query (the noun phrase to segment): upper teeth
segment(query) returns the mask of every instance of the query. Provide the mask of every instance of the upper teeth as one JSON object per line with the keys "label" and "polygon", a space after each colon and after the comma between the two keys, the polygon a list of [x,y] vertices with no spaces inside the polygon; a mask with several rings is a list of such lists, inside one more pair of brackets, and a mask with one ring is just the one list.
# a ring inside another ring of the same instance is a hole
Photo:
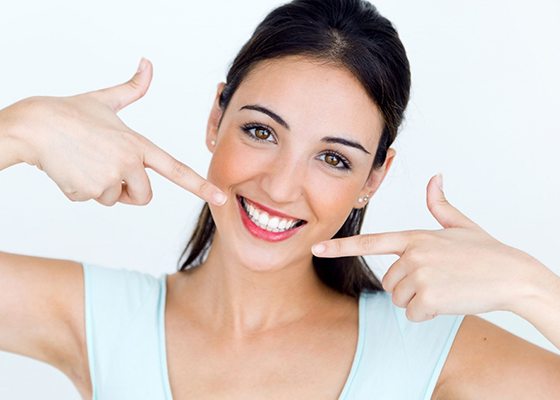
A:
{"label": "upper teeth", "polygon": [[255,224],[263,229],[274,232],[279,232],[288,230],[294,227],[295,224],[300,221],[296,219],[281,218],[276,216],[271,216],[265,211],[258,209],[243,199],[242,203],[250,218]]}

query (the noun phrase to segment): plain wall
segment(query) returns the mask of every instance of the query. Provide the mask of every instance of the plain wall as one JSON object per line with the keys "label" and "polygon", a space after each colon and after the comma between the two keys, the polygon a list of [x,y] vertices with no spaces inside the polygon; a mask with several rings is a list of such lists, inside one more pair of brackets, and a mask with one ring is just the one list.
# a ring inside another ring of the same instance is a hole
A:
{"label": "plain wall", "polygon": [[[426,207],[426,186],[431,175],[443,171],[446,196],[449,201],[500,241],[526,251],[560,275],[557,232],[560,216],[558,104],[560,60],[560,4],[556,0],[472,2],[382,0],[374,3],[394,23],[408,52],[413,74],[412,96],[400,136],[393,146],[398,154],[391,170],[371,203],[362,232],[379,232],[412,229],[441,229]],[[30,95],[71,95],[124,82],[133,74],[142,55],[154,63],[154,78],[147,96],[119,113],[126,124],[205,176],[210,157],[204,143],[207,118],[217,83],[225,78],[228,65],[266,13],[281,2],[260,0],[197,2],[98,1],[89,3],[66,0],[23,1],[0,4],[0,108]],[[176,263],[203,201],[148,169],[155,197],[145,208],[121,205],[106,207],[94,202],[72,203],[45,174],[24,163],[0,172],[0,249],[4,251],[89,262],[158,274],[176,271]],[[49,365],[21,356],[0,352],[0,399],[79,399],[79,395],[67,377]],[[479,315],[516,334],[553,352],[560,353],[531,324],[510,312],[495,312]],[[367,258],[380,279],[396,256],[378,256]]]}

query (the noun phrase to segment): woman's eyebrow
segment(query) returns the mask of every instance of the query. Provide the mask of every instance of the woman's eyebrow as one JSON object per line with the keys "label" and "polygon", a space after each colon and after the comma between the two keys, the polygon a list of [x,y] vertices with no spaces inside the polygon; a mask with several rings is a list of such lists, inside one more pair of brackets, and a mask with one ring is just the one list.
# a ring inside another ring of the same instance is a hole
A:
{"label": "woman's eyebrow", "polygon": [[362,145],[357,142],[349,140],[344,138],[338,137],[332,137],[328,136],[330,137],[325,137],[321,139],[321,141],[329,143],[336,143],[356,148],[368,154],[372,154],[370,152],[365,149]]}
{"label": "woman's eyebrow", "polygon": [[258,105],[246,105],[242,107],[241,107],[239,111],[246,109],[258,111],[263,113],[267,115],[277,122],[278,123],[287,129],[290,130],[289,125],[277,114],[270,110],[265,107]]}
{"label": "woman's eyebrow", "polygon": [[[267,115],[275,121],[284,127],[288,130],[290,130],[290,128],[283,118],[266,107],[254,104],[247,105],[243,106],[238,110],[240,111],[244,109],[252,110],[261,112]],[[365,149],[362,145],[357,142],[339,137],[335,137],[329,136],[321,139],[321,141],[328,143],[336,143],[344,145],[358,149],[368,154],[372,154]]]}

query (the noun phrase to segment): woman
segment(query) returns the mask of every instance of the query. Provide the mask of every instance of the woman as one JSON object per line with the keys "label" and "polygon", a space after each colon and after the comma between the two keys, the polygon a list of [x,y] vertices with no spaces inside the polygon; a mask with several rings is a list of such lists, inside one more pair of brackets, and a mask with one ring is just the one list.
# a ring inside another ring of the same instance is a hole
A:
{"label": "woman", "polygon": [[[307,1],[295,1],[270,12],[237,56],[224,83],[219,85],[208,121],[206,145],[213,155],[206,180],[124,125],[114,114],[146,93],[152,76],[152,65],[144,59],[132,80],[123,85],[67,98],[31,97],[0,111],[0,169],[23,161],[44,170],[73,202],[94,199],[104,205],[149,203],[152,193],[144,167],[151,168],[207,201],[178,272],[157,279],[142,273],[67,261],[0,253],[0,349],[46,361],[70,376],[84,398],[304,398],[489,398],[532,397],[539,388],[539,398],[553,398],[558,391],[559,357],[524,341],[471,314],[501,309],[512,311],[534,324],[550,341],[560,348],[559,278],[530,255],[498,242],[444,199],[440,178],[433,177],[427,186],[428,207],[444,230],[358,235],[367,205],[389,170],[396,153],[391,148],[408,101],[410,80],[406,54],[393,27],[371,5],[360,1]],[[389,253],[401,256],[380,282],[369,270],[360,255]],[[520,372],[531,379],[518,380]]]}

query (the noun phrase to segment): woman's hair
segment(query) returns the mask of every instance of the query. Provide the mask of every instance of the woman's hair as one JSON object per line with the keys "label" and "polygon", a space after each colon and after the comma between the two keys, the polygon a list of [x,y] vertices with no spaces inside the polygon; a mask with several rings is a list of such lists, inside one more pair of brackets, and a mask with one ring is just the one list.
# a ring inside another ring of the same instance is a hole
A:
{"label": "woman's hair", "polygon": [[[370,173],[379,168],[385,163],[388,149],[396,138],[409,97],[410,87],[410,69],[405,50],[392,23],[379,14],[376,8],[366,0],[294,0],[271,11],[257,27],[253,34],[236,56],[227,74],[226,83],[218,101],[223,116],[234,93],[249,73],[259,62],[287,56],[300,56],[346,68],[358,79],[383,116],[384,125]],[[362,290],[383,291],[381,284],[362,257],[319,258],[312,256],[314,269],[321,281],[338,292],[358,297]],[[205,202],[194,231],[179,259],[179,271],[198,266],[203,262],[213,239],[215,225],[208,204]],[[332,238],[341,238],[359,234],[367,206],[360,209],[353,208],[343,225]],[[185,255],[187,260],[180,264]]]}

